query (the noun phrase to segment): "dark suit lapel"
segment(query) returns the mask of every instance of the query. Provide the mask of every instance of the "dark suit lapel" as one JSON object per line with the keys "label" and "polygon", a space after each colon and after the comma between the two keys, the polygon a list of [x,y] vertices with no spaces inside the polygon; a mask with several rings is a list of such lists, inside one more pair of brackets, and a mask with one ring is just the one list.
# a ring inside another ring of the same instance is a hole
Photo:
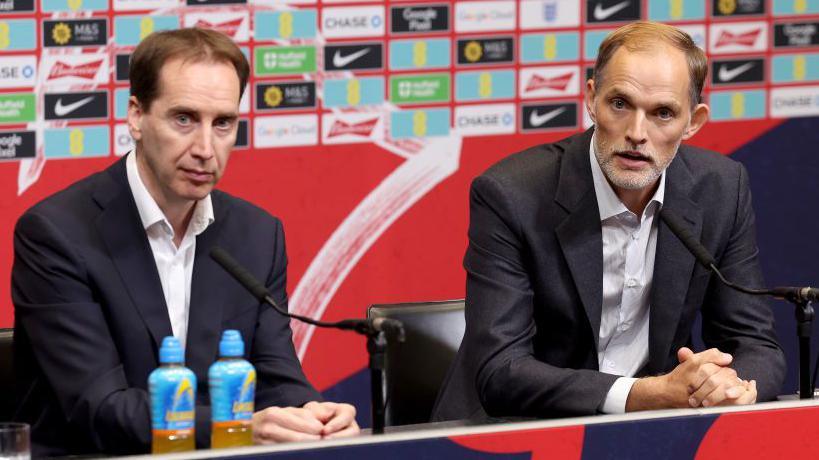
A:
{"label": "dark suit lapel", "polygon": [[[659,221],[652,291],[650,297],[649,343],[649,360],[646,370],[646,374],[656,374],[664,371],[666,362],[684,304],[695,263],[695,258],[663,222]],[[667,169],[665,197],[663,207],[672,210],[684,219],[695,238],[699,239],[702,231],[702,215],[699,206],[688,198],[693,184],[691,173],[678,155]]]}
{"label": "dark suit lapel", "polygon": [[589,161],[589,149],[591,134],[590,130],[583,135],[575,138],[566,148],[561,165],[559,182],[555,199],[568,213],[567,217],[556,229],[557,238],[567,263],[590,324],[595,346],[598,344],[602,305],[603,265],[602,233],[599,213]]}
{"label": "dark suit lapel", "polygon": [[152,336],[157,350],[163,338],[172,334],[172,329],[155,261],[135,203],[127,182],[125,157],[102,174],[93,194],[94,199],[103,209],[95,224],[108,250],[109,255],[120,274],[126,289]]}
{"label": "dark suit lapel", "polygon": [[216,358],[218,350],[218,344],[221,336],[222,308],[227,299],[227,290],[220,288],[218,280],[223,279],[224,270],[210,258],[209,253],[212,247],[218,245],[222,227],[227,217],[224,201],[220,200],[218,194],[212,193],[215,221],[197,237],[191,287],[187,343],[196,343],[197,347],[188,347],[186,351],[186,363],[190,368],[206,370]]}

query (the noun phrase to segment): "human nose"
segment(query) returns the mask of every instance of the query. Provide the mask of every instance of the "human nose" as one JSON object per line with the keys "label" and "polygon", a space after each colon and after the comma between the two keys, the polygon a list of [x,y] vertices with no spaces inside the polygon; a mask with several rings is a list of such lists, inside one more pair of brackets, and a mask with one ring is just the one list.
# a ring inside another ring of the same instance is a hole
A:
{"label": "human nose", "polygon": [[213,132],[212,128],[206,124],[202,124],[199,129],[198,129],[194,139],[191,151],[193,155],[204,160],[207,160],[214,156],[215,150],[214,152]]}
{"label": "human nose", "polygon": [[646,117],[644,113],[638,110],[633,112],[633,114],[628,124],[626,132],[626,141],[635,146],[644,144],[647,142],[646,123]]}

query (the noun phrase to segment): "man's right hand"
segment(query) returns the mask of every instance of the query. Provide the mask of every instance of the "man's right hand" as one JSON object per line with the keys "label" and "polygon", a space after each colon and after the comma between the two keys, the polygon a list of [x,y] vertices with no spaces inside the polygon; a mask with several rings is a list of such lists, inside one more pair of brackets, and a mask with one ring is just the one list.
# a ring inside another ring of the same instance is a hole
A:
{"label": "man's right hand", "polygon": [[253,438],[254,444],[269,444],[285,442],[319,440],[325,425],[309,410],[304,408],[290,407],[270,407],[254,413],[253,418]]}
{"label": "man's right hand", "polygon": [[[629,394],[626,405],[626,412],[642,410],[669,408],[686,408],[699,406],[703,398],[713,393],[714,389],[722,389],[722,398],[717,401],[719,394],[713,395],[714,404],[720,403],[724,397],[724,391],[732,386],[741,385],[735,371],[728,367],[733,359],[731,355],[714,348],[695,354],[690,349],[683,347],[678,352],[679,365],[669,373],[661,376],[643,378],[636,381]],[[706,391],[709,387],[712,391],[698,393],[699,398],[693,395],[705,385]]]}

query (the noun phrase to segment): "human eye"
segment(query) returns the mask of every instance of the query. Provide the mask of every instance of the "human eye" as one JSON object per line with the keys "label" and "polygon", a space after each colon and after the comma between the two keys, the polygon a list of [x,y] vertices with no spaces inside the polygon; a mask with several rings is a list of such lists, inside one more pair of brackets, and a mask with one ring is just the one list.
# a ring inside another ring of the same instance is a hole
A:
{"label": "human eye", "polygon": [[622,110],[626,108],[626,103],[624,99],[617,97],[611,99],[610,103],[611,107],[615,109],[616,110]]}
{"label": "human eye", "polygon": [[232,128],[235,123],[235,118],[224,117],[223,118],[219,118],[215,120],[214,125],[217,128],[223,130],[228,130],[232,129]]}
{"label": "human eye", "polygon": [[662,120],[670,120],[674,117],[674,113],[671,109],[663,107],[663,108],[658,109],[657,114],[658,117]]}
{"label": "human eye", "polygon": [[191,116],[187,114],[183,113],[179,113],[174,115],[174,121],[178,124],[182,126],[187,126],[191,124],[193,120]]}

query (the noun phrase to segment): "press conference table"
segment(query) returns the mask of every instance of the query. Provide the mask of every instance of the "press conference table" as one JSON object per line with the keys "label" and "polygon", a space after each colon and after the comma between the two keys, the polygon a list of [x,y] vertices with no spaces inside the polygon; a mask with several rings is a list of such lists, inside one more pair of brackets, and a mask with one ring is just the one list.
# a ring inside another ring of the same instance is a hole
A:
{"label": "press conference table", "polygon": [[381,436],[364,432],[361,436],[340,440],[249,447],[236,449],[210,450],[155,456],[135,456],[126,458],[156,460],[222,458],[251,459],[409,459],[499,459],[658,458],[680,459],[701,458],[819,458],[819,400],[791,401],[763,403],[752,406],[723,408],[665,410],[626,414],[468,426],[461,422],[452,422],[396,427]]}

